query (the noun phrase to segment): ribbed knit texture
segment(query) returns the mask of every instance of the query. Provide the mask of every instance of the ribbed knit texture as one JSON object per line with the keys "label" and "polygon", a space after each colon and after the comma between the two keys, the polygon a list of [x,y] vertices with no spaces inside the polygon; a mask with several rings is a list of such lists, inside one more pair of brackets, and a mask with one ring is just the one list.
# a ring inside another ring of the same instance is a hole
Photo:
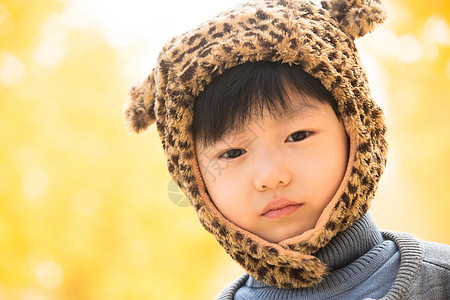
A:
{"label": "ribbed knit texture", "polygon": [[331,269],[337,269],[342,268],[363,255],[382,242],[383,238],[373,219],[369,213],[360,218],[354,225],[350,227],[344,232],[342,232],[335,236],[326,247],[318,251],[314,256],[318,257],[323,262]]}
{"label": "ribbed knit texture", "polygon": [[[410,234],[393,232],[378,232],[370,216],[366,215],[344,232],[338,235],[323,249],[315,254],[330,267],[336,268],[316,288],[291,290],[283,290],[267,286],[263,283],[257,281],[245,274],[230,284],[216,299],[221,300],[237,300],[244,289],[254,288],[258,294],[251,295],[249,299],[275,299],[279,300],[310,299],[345,299],[420,300],[424,299],[443,300],[450,299],[450,246],[436,243],[420,241]],[[338,289],[342,289],[342,285],[346,285],[344,289],[350,288],[354,290],[363,289],[378,292],[378,294],[349,296],[349,291],[336,295],[335,294]],[[380,286],[375,277],[384,269],[392,271],[386,274],[386,284]],[[351,257],[357,256],[372,245],[376,244],[369,251],[352,262]],[[347,253],[342,249],[352,244],[355,248]],[[369,270],[375,270],[374,274],[363,280]],[[392,272],[393,266],[396,267],[399,259],[400,263],[397,271]],[[345,265],[349,260],[351,264]],[[336,296],[326,297],[332,294]],[[385,257],[380,259],[376,256]],[[356,241],[352,239],[359,237]]]}
{"label": "ribbed knit texture", "polygon": [[398,295],[406,294],[409,292],[411,284],[414,280],[420,273],[420,265],[416,262],[424,260],[424,251],[419,241],[415,239],[411,239],[409,234],[404,234],[400,235],[386,232],[384,235],[387,238],[393,240],[397,244],[399,248],[406,248],[410,250],[402,254],[401,263],[400,267],[399,274],[390,291],[390,292],[383,298],[387,300],[402,299]]}
{"label": "ribbed knit texture", "polygon": [[[317,287],[298,289],[281,289],[267,285],[250,277],[245,284],[236,294],[235,299],[239,300],[244,299],[278,300],[301,299],[361,299],[365,297],[381,297],[387,294],[396,275],[400,261],[400,257],[394,242],[390,241],[384,241],[382,236],[370,215],[366,214],[351,227],[338,235],[324,248],[315,255],[332,270]],[[369,280],[368,284],[361,284]]]}

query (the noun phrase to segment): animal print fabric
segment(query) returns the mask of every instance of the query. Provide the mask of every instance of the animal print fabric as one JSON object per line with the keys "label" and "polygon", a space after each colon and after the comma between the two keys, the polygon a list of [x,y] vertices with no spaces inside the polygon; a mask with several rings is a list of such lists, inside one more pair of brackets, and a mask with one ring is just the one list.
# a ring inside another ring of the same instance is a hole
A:
{"label": "animal print fabric", "polygon": [[[237,262],[253,277],[270,285],[286,288],[308,287],[318,283],[327,272],[327,268],[322,262],[312,255],[327,244],[337,233],[349,227],[367,211],[386,163],[387,148],[385,123],[382,111],[373,100],[369,88],[366,74],[359,59],[354,39],[373,30],[375,25],[383,22],[386,16],[380,2],[376,0],[340,0],[322,1],[322,6],[303,0],[269,0],[248,2],[228,11],[169,41],[160,53],[156,66],[144,81],[130,89],[129,98],[124,107],[124,118],[130,131],[140,133],[155,122],[164,150],[170,175],[188,197],[205,229],[211,233],[231,257]],[[339,189],[322,214],[315,228],[296,237],[274,244],[240,228],[223,217],[214,205],[208,194],[198,167],[192,131],[194,101],[201,91],[217,76],[236,65],[254,61],[269,61],[300,65],[310,74],[319,79],[335,98],[350,141],[350,155],[346,174]]]}

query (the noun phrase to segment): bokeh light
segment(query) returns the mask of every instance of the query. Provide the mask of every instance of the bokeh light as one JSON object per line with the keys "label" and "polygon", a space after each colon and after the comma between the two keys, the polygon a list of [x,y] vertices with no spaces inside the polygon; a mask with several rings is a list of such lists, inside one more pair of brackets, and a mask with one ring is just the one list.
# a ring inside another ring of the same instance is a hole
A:
{"label": "bokeh light", "polygon": [[36,196],[43,194],[47,189],[49,181],[48,177],[45,171],[41,168],[37,166],[33,166],[28,168],[23,172],[22,177],[22,184],[24,192],[25,192],[31,195]]}
{"label": "bokeh light", "polygon": [[[0,154],[0,299],[40,300],[73,299],[211,299],[229,282],[243,272],[200,225],[192,209],[184,207],[185,200],[172,185],[165,167],[165,160],[155,129],[142,136],[129,135],[123,125],[121,110],[128,88],[132,82],[147,75],[154,65],[159,50],[167,40],[241,1],[192,0],[188,1],[27,0],[0,0],[0,134],[2,141]],[[364,65],[368,71],[373,94],[385,111],[389,128],[390,149],[387,168],[372,208],[372,214],[381,229],[407,231],[422,239],[450,243],[450,222],[448,218],[450,187],[450,101],[450,2],[445,0],[385,0],[390,16],[387,23],[372,34],[357,41]]]}

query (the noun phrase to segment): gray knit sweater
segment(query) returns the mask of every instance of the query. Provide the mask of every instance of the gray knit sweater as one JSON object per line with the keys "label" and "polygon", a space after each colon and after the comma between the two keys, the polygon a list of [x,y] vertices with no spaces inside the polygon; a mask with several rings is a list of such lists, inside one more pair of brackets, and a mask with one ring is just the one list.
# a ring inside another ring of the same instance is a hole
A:
{"label": "gray knit sweater", "polygon": [[[431,299],[450,299],[450,246],[441,244],[417,240],[414,236],[404,233],[380,232],[370,215],[366,214],[352,226],[345,231],[339,234],[324,248],[315,255],[329,266],[332,270],[316,288],[286,290],[266,285],[245,274],[233,282],[223,290],[216,300],[246,299],[284,300],[305,299]],[[375,286],[375,291],[371,293],[360,293],[370,285]],[[373,295],[366,298],[367,294]]]}

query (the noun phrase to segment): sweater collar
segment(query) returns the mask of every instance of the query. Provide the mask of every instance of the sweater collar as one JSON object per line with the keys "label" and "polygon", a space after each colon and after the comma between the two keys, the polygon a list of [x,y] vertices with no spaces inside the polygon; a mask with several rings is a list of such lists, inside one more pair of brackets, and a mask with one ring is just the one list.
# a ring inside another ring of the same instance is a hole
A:
{"label": "sweater collar", "polygon": [[313,255],[317,257],[331,269],[337,269],[342,268],[363,255],[382,242],[383,238],[378,228],[370,214],[366,213],[353,225],[344,231],[339,233],[323,248]]}
{"label": "sweater collar", "polygon": [[[364,267],[376,268],[376,262],[371,266],[372,261],[363,261],[361,265],[353,265],[353,267],[347,270],[341,269],[368,252],[377,245],[381,244],[384,239],[370,214],[366,213],[350,227],[344,231],[339,233],[323,248],[313,255],[320,259],[332,272],[320,285],[333,285],[344,277],[348,277],[356,274],[357,269]],[[246,285],[257,288],[268,286],[264,283],[256,280],[252,277],[249,277]],[[371,255],[371,259],[375,259]],[[340,270],[335,272],[332,270]]]}
{"label": "sweater collar", "polygon": [[[356,264],[350,264],[350,268],[342,268],[338,270],[336,266],[345,264],[349,259],[342,259],[342,254],[338,255],[331,255],[331,247],[348,248],[342,244],[351,244],[351,241],[362,245],[360,249],[354,251],[353,256],[357,256],[361,249],[366,248],[380,239],[379,231],[370,215],[366,214],[351,227],[342,233],[338,235],[325,247],[314,255],[328,262],[330,269],[332,264],[336,268],[316,289],[324,291],[325,284],[329,288],[335,286],[340,286],[350,279],[354,279],[352,269],[357,269],[358,272],[365,268],[363,266],[378,268],[371,263],[376,259],[377,255],[367,255],[366,259]],[[424,249],[418,240],[411,235],[403,233],[382,232],[381,237],[383,241],[393,241],[400,252],[402,261],[396,278],[389,292],[383,299],[401,299],[405,298],[413,283],[420,272],[420,266],[424,258]],[[268,286],[263,283],[255,280],[247,274],[245,274],[229,286],[217,299],[233,299],[236,292],[244,285],[255,288],[264,287]],[[378,251],[382,249],[384,243],[378,243],[371,251],[376,250]],[[274,287],[268,287],[273,289],[274,294],[280,291]],[[312,292],[313,289],[305,289],[304,293]],[[357,236],[363,237],[357,242]],[[297,297],[296,291],[288,291],[294,293]],[[280,297],[276,297],[273,299],[280,299]],[[396,251],[396,249],[391,249],[391,251]]]}

